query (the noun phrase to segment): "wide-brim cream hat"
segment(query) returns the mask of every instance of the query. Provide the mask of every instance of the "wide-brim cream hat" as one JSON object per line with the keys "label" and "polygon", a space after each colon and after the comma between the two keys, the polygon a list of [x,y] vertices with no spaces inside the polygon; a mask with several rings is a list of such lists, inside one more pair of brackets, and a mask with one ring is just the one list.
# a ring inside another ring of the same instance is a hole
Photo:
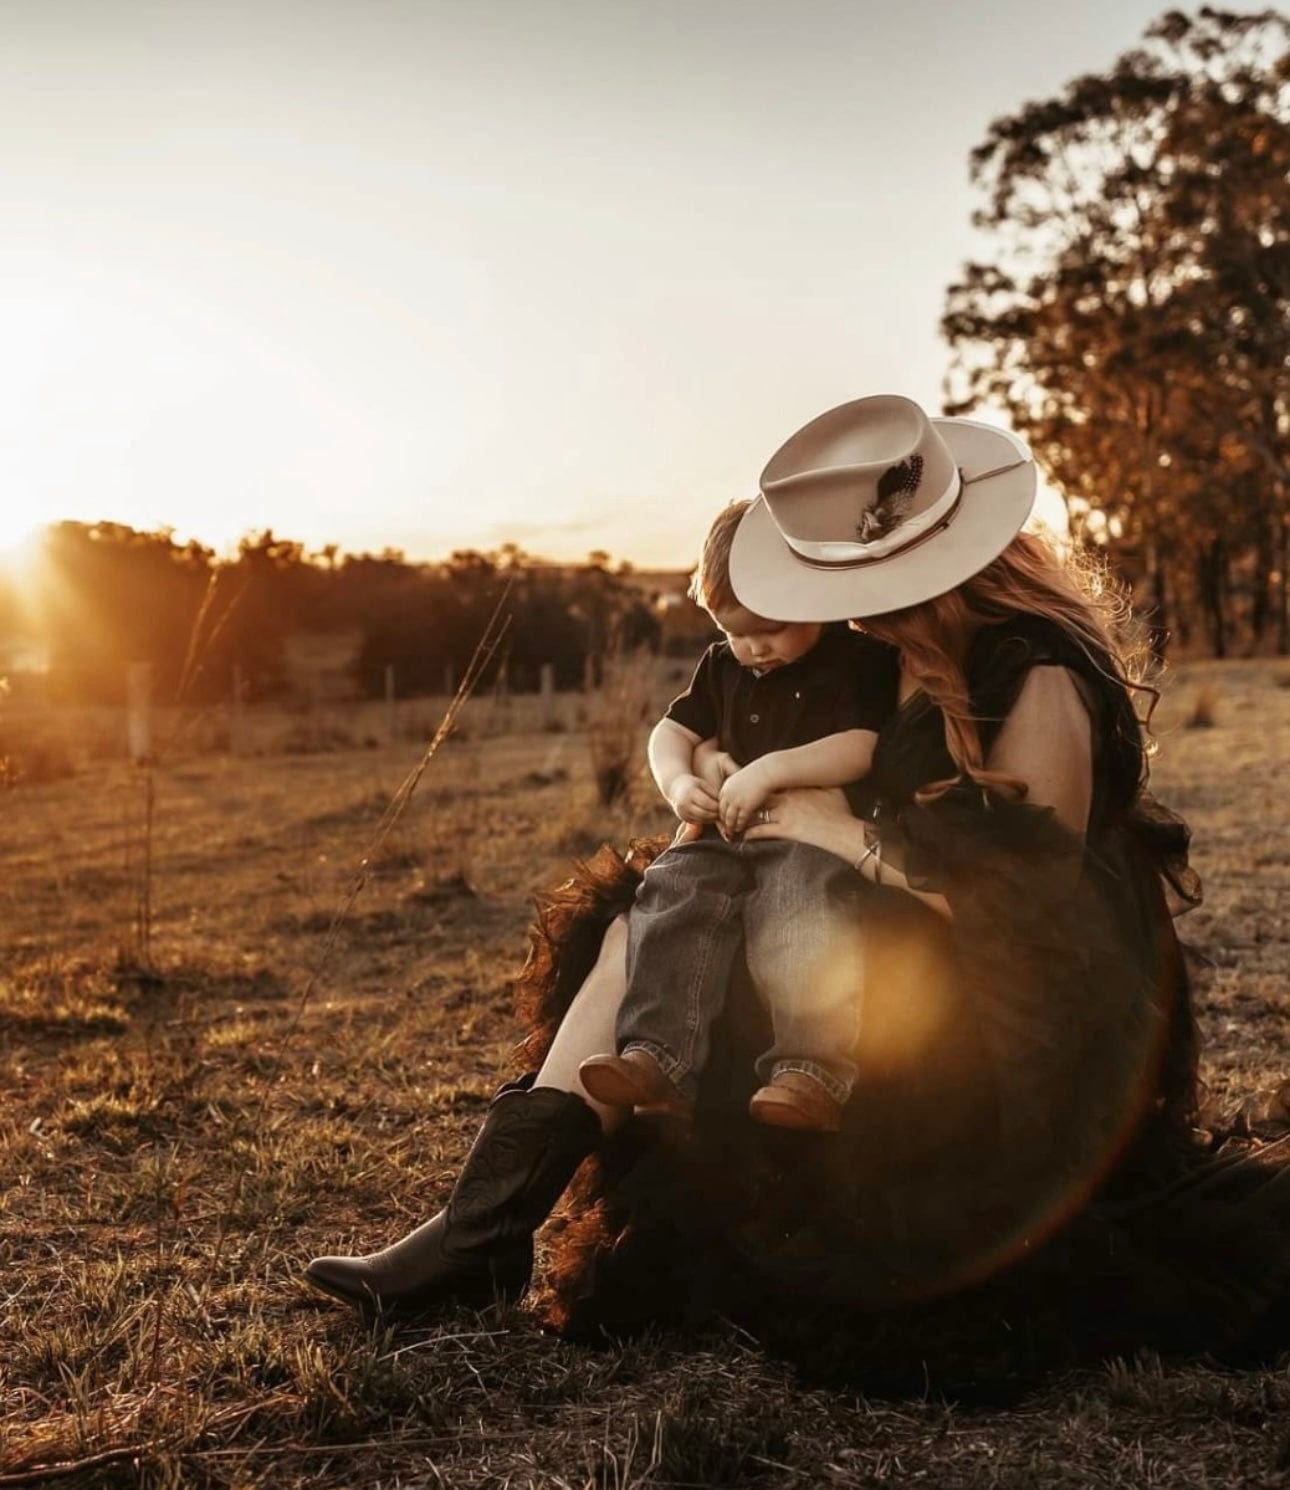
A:
{"label": "wide-brim cream hat", "polygon": [[1028,446],[1012,433],[968,418],[929,418],[916,402],[896,395],[879,395],[845,403],[813,419],[778,449],[761,474],[761,496],[749,506],[735,534],[729,558],[730,583],[741,605],[759,616],[780,621],[828,621],[875,615],[907,607],[943,594],[979,571],[1000,554],[1025,523],[1036,495],[1037,471]]}

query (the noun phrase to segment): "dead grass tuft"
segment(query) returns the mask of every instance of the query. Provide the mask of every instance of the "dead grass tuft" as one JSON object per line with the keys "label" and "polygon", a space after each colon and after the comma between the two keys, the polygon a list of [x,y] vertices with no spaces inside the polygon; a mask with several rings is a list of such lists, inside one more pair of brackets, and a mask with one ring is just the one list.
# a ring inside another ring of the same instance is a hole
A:
{"label": "dead grass tuft", "polygon": [[615,652],[605,661],[600,686],[588,700],[587,736],[598,802],[610,808],[620,803],[630,803],[642,773],[644,728],[652,719],[657,667],[654,658],[643,650],[631,652]]}
{"label": "dead grass tuft", "polygon": [[1197,688],[1191,710],[1186,720],[1186,726],[1191,729],[1210,728],[1216,726],[1218,713],[1218,691],[1211,683],[1203,683]]}

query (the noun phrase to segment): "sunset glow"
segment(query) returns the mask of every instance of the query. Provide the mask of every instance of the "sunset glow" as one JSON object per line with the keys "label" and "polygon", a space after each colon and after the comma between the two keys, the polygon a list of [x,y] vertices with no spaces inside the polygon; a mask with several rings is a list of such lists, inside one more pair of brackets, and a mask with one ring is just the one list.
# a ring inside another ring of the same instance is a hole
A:
{"label": "sunset glow", "polygon": [[27,577],[40,557],[44,526],[32,523],[20,515],[8,516],[0,512],[0,576],[11,582],[18,582]]}
{"label": "sunset glow", "polygon": [[[116,0],[75,8],[15,0],[0,57],[0,154],[13,210],[0,257],[0,545],[11,546],[32,516],[172,529],[225,553],[243,533],[269,528],[308,545],[431,558],[513,542],[532,553],[575,561],[597,548],[647,567],[689,565],[715,509],[754,490],[763,461],[788,431],[830,404],[885,389],[938,408],[947,355],[937,327],[946,288],[974,248],[967,157],[992,118],[1132,43],[1154,4],[1103,0],[1064,15],[1057,36],[1017,0],[990,12],[937,11],[932,33],[916,11],[817,4],[606,5],[392,0],[378,11],[268,0],[252,12]],[[920,119],[890,150],[892,121]]]}

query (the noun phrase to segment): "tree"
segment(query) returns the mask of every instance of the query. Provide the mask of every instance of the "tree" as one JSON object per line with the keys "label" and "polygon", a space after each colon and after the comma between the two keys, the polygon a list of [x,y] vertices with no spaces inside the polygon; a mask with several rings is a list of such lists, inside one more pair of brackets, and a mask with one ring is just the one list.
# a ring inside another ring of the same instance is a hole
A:
{"label": "tree", "polygon": [[70,521],[52,525],[46,533],[38,603],[39,629],[49,655],[51,687],[56,695],[80,701],[123,703],[126,667],[134,661],[151,662],[157,697],[173,696],[187,667],[192,631],[210,580],[212,553],[198,544],[177,545],[170,530],[146,533],[115,523],[84,524]]}
{"label": "tree", "polygon": [[1275,590],[1279,646],[1286,651],[1287,437],[1290,430],[1290,50],[1290,21],[1272,11],[1240,15],[1203,8],[1196,19],[1171,11],[1148,29],[1143,47],[1121,57],[1108,74],[1078,78],[1060,95],[995,122],[971,159],[972,176],[986,198],[975,220],[992,245],[991,261],[970,263],[949,293],[942,327],[956,357],[946,389],[951,413],[988,401],[1002,405],[1066,498],[1076,534],[1106,545],[1147,577],[1159,627],[1171,627],[1199,601],[1216,651],[1228,648],[1234,561],[1253,571],[1250,625],[1265,624]]}

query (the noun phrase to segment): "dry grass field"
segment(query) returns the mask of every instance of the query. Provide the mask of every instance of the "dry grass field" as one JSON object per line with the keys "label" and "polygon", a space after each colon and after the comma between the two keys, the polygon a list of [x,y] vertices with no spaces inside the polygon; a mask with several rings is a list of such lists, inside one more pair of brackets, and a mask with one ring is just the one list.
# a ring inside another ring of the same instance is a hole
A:
{"label": "dry grass field", "polygon": [[[508,984],[521,959],[529,896],[602,840],[662,827],[666,818],[643,786],[610,816],[596,807],[586,740],[574,717],[507,733],[489,727],[483,706],[431,764],[405,813],[360,869],[388,803],[421,751],[360,730],[353,749],[258,755],[182,754],[155,769],[151,841],[145,833],[147,773],[110,758],[80,761],[73,775],[0,794],[0,1061],[4,1083],[0,1220],[0,1485],[298,1487],[996,1486],[1290,1486],[1290,1358],[1257,1373],[1145,1357],[1053,1378],[1007,1408],[920,1398],[895,1402],[807,1386],[730,1328],[695,1339],[660,1334],[599,1351],[546,1339],[523,1308],[374,1332],[297,1282],[313,1252],[382,1244],[437,1208],[517,1038]],[[1207,1076],[1216,1099],[1230,1106],[1290,1074],[1290,824],[1290,663],[1242,662],[1181,667],[1161,709],[1157,792],[1189,816],[1208,895],[1186,932],[1211,968],[1201,993]]]}

